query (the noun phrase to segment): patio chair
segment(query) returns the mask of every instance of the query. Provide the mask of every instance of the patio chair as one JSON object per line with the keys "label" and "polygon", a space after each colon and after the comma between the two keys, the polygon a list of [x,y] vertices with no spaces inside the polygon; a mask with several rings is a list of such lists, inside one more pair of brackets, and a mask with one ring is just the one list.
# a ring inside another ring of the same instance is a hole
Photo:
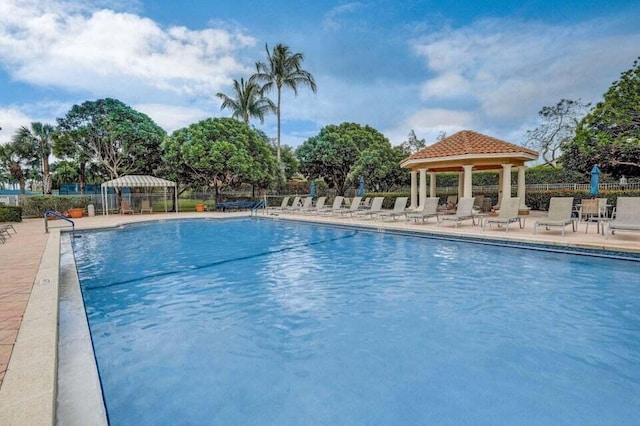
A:
{"label": "patio chair", "polygon": [[484,202],[485,196],[483,195],[479,195],[475,197],[474,206],[474,210],[476,210],[478,212],[484,212]]}
{"label": "patio chair", "polygon": [[370,208],[372,200],[372,198],[370,197],[365,197],[360,207],[361,208]]}
{"label": "patio chair", "polygon": [[407,220],[412,219],[416,222],[421,219],[423,223],[431,217],[436,217],[436,221],[439,215],[437,209],[438,207],[439,197],[430,197],[426,198],[424,204],[416,210],[409,212],[405,213]]}
{"label": "patio chair", "polygon": [[285,196],[282,201],[280,206],[275,206],[271,208],[268,208],[268,211],[270,214],[277,211],[283,211],[288,205],[290,198],[289,196]]}
{"label": "patio chair", "polygon": [[313,198],[311,197],[305,197],[303,202],[301,206],[297,207],[294,207],[289,210],[291,212],[298,213],[296,212],[303,213],[310,211],[312,207]]}
{"label": "patio chair", "polygon": [[494,223],[500,227],[505,226],[505,232],[509,232],[509,224],[516,222],[518,222],[520,229],[523,229],[525,219],[518,215],[520,203],[520,197],[511,198],[503,199],[501,207],[498,216],[485,218],[482,225],[482,230],[484,231],[487,225]]}
{"label": "patio chair", "polygon": [[319,210],[318,213],[321,214],[326,214],[339,213],[341,210],[341,208],[344,198],[343,196],[336,196],[333,201],[333,203],[331,207],[325,207]]}
{"label": "patio chair", "polygon": [[444,221],[454,221],[457,229],[459,223],[466,220],[472,220],[473,225],[475,225],[475,214],[473,213],[474,197],[462,197],[459,201],[455,215],[450,215],[438,216],[438,226]]}
{"label": "patio chair", "polygon": [[300,203],[301,197],[299,196],[295,196],[291,205],[283,207],[282,210],[283,212],[287,212],[289,211],[298,209],[301,205]]}
{"label": "patio chair", "polygon": [[394,204],[394,208],[389,211],[382,211],[376,216],[381,219],[390,218],[394,220],[399,216],[405,215],[405,211],[408,197],[397,197]]}
{"label": "patio chair", "polygon": [[574,233],[576,230],[576,219],[572,217],[573,197],[552,197],[550,200],[549,209],[547,218],[539,220],[534,223],[533,232],[535,235],[538,226],[544,226],[547,231],[548,231],[550,227],[555,227],[559,226],[562,227],[562,237],[565,233],[565,227],[571,223],[573,231]]}
{"label": "patio chair", "polygon": [[609,222],[608,231],[604,234],[607,239],[609,234],[615,235],[615,231],[619,230],[628,231],[640,231],[640,197],[618,197],[616,205],[616,217]]}
{"label": "patio chair", "polygon": [[133,214],[134,214],[134,212],[131,208],[128,201],[123,200],[121,201],[120,210],[120,214],[123,215],[128,213]]}
{"label": "patio chair", "polygon": [[[355,211],[352,212],[352,218],[357,216],[362,217],[368,217],[372,218],[381,212],[382,206],[385,197],[374,197],[374,198],[369,209],[365,210]],[[406,199],[405,202],[406,204]]]}
{"label": "patio chair", "polygon": [[8,224],[4,223],[6,224],[0,224],[0,233],[4,232],[5,233],[10,236],[8,230],[9,232],[9,229],[13,231],[14,234],[17,234],[17,232],[12,224]]}
{"label": "patio chair", "polygon": [[337,213],[342,214],[340,215],[345,215],[349,214],[350,216],[353,212],[357,211],[360,205],[362,198],[363,197],[356,197],[358,196],[354,197],[352,201],[350,199],[346,198],[344,200],[345,203],[348,207],[340,209]]}
{"label": "patio chair", "polygon": [[150,212],[148,213],[153,213],[153,209],[151,205],[149,200],[142,200],[141,205],[140,213],[142,214],[143,213],[146,211]]}
{"label": "patio chair", "polygon": [[602,211],[600,208],[600,203],[598,199],[586,199],[582,201],[580,207],[578,211],[578,222],[584,221],[586,225],[585,233],[589,233],[588,232],[589,223],[593,222],[597,222],[597,226],[598,234],[600,231],[600,222],[603,217],[602,215]]}
{"label": "patio chair", "polygon": [[304,211],[305,213],[314,214],[319,214],[319,213],[323,208],[324,210],[324,205],[326,201],[327,196],[322,196],[324,197],[319,197],[317,201],[316,202],[315,206],[313,206],[308,210]]}

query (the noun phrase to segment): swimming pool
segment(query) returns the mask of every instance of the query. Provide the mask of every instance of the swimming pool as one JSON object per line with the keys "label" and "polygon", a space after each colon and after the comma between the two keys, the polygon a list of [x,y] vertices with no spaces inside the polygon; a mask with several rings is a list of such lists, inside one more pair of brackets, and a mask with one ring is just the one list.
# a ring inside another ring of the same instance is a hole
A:
{"label": "swimming pool", "polygon": [[280,221],[247,219],[222,221],[175,221],[129,226],[122,229],[82,234],[74,240],[74,250],[110,424],[414,424],[463,423],[486,424],[614,424],[634,423],[640,414],[640,292],[637,262],[405,236]]}

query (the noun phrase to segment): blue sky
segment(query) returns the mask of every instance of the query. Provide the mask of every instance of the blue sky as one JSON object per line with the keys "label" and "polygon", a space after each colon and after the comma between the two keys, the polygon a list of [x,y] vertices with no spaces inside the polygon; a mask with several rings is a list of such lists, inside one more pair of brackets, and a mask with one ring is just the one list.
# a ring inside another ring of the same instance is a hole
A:
{"label": "blue sky", "polygon": [[[384,133],[394,145],[403,142],[411,129],[431,143],[442,130],[450,134],[463,129],[471,129],[516,143],[523,143],[526,130],[535,127],[539,108],[567,98],[596,103],[614,80],[640,55],[640,1],[497,1],[475,2],[447,1],[313,1],[97,0],[4,0],[0,1],[0,141],[6,142],[18,127],[35,120],[53,123],[75,103],[112,96],[147,114],[169,132],[208,117],[227,116],[215,95],[218,91],[230,94],[232,80],[251,75],[256,61],[265,59],[264,44],[284,43],[305,55],[304,67],[316,77],[318,93],[283,94],[283,142],[295,147],[327,125],[350,121],[367,124]],[[252,124],[275,137],[275,117],[269,117],[263,125]]]}

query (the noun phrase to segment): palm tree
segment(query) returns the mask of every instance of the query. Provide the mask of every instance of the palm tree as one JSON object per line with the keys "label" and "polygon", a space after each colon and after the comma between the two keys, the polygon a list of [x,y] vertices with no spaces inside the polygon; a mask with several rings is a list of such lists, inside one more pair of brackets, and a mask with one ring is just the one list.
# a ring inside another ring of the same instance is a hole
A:
{"label": "palm tree", "polygon": [[32,122],[30,128],[23,126],[17,131],[12,140],[16,143],[31,147],[32,156],[40,162],[40,171],[42,175],[43,189],[43,194],[51,194],[52,184],[49,162],[49,156],[51,155],[54,129],[52,125],[36,122]]}
{"label": "palm tree", "polygon": [[304,58],[302,53],[292,53],[289,49],[289,47],[282,44],[277,44],[271,53],[266,43],[267,63],[257,62],[256,67],[257,72],[252,76],[252,79],[263,84],[261,89],[263,93],[267,93],[275,87],[277,91],[277,103],[276,107],[277,117],[277,141],[276,152],[278,164],[282,168],[280,148],[281,138],[281,92],[283,87],[287,87],[293,90],[297,97],[297,93],[298,85],[307,86],[315,93],[316,91],[316,84],[312,75],[307,71],[301,68],[301,64]]}
{"label": "palm tree", "polygon": [[19,141],[13,141],[4,145],[0,145],[0,166],[8,171],[11,178],[19,183],[20,193],[24,195],[26,188],[26,180],[27,168],[32,157],[30,147]]}
{"label": "palm tree", "polygon": [[276,107],[270,99],[264,97],[257,83],[251,79],[246,83],[241,77],[240,82],[234,79],[234,97],[230,97],[222,93],[217,93],[216,96],[224,101],[220,109],[229,109],[233,111],[232,118],[241,119],[248,125],[250,117],[258,118],[262,125],[265,113],[275,112]]}

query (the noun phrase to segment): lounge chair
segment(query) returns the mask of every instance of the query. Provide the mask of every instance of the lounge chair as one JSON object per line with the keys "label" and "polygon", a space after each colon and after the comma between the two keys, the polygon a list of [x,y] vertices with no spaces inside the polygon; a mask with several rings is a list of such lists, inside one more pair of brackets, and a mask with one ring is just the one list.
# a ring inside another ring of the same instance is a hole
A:
{"label": "lounge chair", "polygon": [[462,197],[459,201],[455,215],[450,215],[438,216],[438,226],[444,221],[454,221],[457,229],[459,223],[466,220],[472,220],[473,225],[475,225],[475,215],[473,212],[474,197]]}
{"label": "lounge chair", "polygon": [[483,195],[479,195],[475,197],[474,206],[474,210],[478,212],[484,212],[484,202],[485,196]]}
{"label": "lounge chair", "polygon": [[616,217],[609,222],[608,231],[604,234],[607,239],[609,234],[615,235],[615,231],[619,230],[628,231],[640,231],[640,197],[618,197],[616,205]]}
{"label": "lounge chair", "polygon": [[509,224],[516,222],[518,222],[520,229],[523,229],[525,219],[518,215],[520,203],[520,197],[508,198],[502,200],[501,207],[498,216],[494,217],[487,217],[483,222],[482,230],[484,231],[487,225],[494,223],[500,227],[504,226],[507,233],[509,229]]}
{"label": "lounge chair", "polygon": [[360,205],[362,198],[363,197],[356,197],[358,196],[354,197],[352,201],[347,198],[344,199],[345,204],[349,207],[340,209],[341,210],[336,213],[343,215],[349,214],[350,216],[353,212],[357,211]]}
{"label": "lounge chair", "polygon": [[8,230],[12,230],[15,235],[17,232],[13,226],[12,224],[1,224],[0,227],[0,241],[4,244],[7,239],[11,237],[11,235]]}
{"label": "lounge chair", "polygon": [[285,212],[286,212],[300,208],[301,204],[300,203],[301,197],[299,196],[295,196],[291,205],[283,207],[282,211]]}
{"label": "lounge chair", "polygon": [[140,213],[142,214],[143,213],[146,211],[150,212],[148,213],[153,213],[153,209],[152,208],[149,200],[142,200],[141,205]]}
{"label": "lounge chair", "polygon": [[360,208],[370,208],[372,200],[372,198],[370,197],[366,197],[361,204]]}
{"label": "lounge chair", "polygon": [[394,208],[389,211],[382,211],[376,215],[377,217],[382,219],[389,218],[395,220],[396,217],[405,215],[405,211],[408,197],[397,197],[395,201]]}
{"label": "lounge chair", "polygon": [[289,196],[285,196],[282,200],[281,204],[280,206],[276,206],[267,209],[270,214],[271,214],[277,211],[283,211],[288,205],[289,200],[290,198]]}
{"label": "lounge chair", "polygon": [[546,219],[539,220],[534,223],[533,232],[535,235],[538,226],[544,226],[547,231],[548,231],[550,227],[558,226],[562,227],[562,234],[564,237],[565,231],[565,227],[571,223],[573,231],[574,233],[576,230],[576,220],[572,217],[573,197],[552,197],[550,200],[548,215]]}
{"label": "lounge chair", "polygon": [[344,198],[344,197],[340,196],[336,196],[331,207],[325,207],[317,212],[320,214],[325,214],[339,213],[341,210],[341,206],[343,202]]}
{"label": "lounge chair", "polygon": [[289,209],[290,212],[297,212],[304,213],[310,211],[312,207],[313,198],[311,197],[305,197],[305,198],[301,206],[294,208]]}
{"label": "lounge chair", "polygon": [[439,206],[439,210],[452,210],[456,208],[458,201],[458,196],[454,195],[451,195],[447,197],[447,201],[443,205]]}
{"label": "lounge chair", "polygon": [[[383,202],[385,197],[374,197],[374,198],[369,209],[365,210],[356,211],[352,212],[352,217],[368,217],[373,218],[374,215],[378,215],[381,211]],[[406,199],[405,202],[406,204]]]}
{"label": "lounge chair", "polygon": [[423,223],[431,217],[436,217],[436,221],[439,215],[437,209],[438,207],[439,197],[430,197],[425,199],[425,203],[417,210],[411,212],[407,212],[406,215],[407,220],[413,219],[417,222],[420,218]]}
{"label": "lounge chair", "polygon": [[327,196],[322,196],[324,197],[319,197],[317,201],[315,206],[310,207],[308,210],[304,211],[306,213],[313,214],[317,214],[321,213],[319,212],[324,209],[324,205],[326,201]]}
{"label": "lounge chair", "polygon": [[128,201],[122,200],[121,203],[120,210],[120,214],[123,215],[129,213],[134,214],[134,212],[131,208]]}

